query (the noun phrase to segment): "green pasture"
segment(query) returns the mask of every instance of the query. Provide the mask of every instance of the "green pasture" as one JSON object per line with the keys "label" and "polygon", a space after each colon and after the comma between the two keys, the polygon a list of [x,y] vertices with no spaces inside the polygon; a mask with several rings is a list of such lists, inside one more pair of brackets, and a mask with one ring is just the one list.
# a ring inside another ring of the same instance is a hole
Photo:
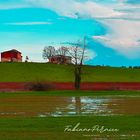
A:
{"label": "green pasture", "polygon": [[75,96],[111,96],[111,97],[115,96],[113,97],[118,96],[128,97],[131,96],[129,97],[134,96],[134,97],[136,96],[140,96],[140,91],[87,91],[75,90],[73,91],[52,91],[34,92],[30,91],[32,92],[1,92],[0,94],[0,98],[5,97],[24,96],[59,96],[57,97],[62,96],[68,97]]}
{"label": "green pasture", "polygon": [[[46,118],[28,118],[0,119],[0,140],[67,140],[65,139],[72,140],[79,140],[77,139],[84,140],[94,140],[98,138],[99,139],[111,139],[118,140],[122,139],[131,140],[139,140],[140,136],[140,116],[100,116],[86,117],[82,117],[78,116],[80,117],[66,117],[54,118],[50,117]],[[81,123],[80,124],[79,128],[91,128],[96,125],[103,126],[106,128],[118,129],[120,131],[116,132],[107,132],[101,133],[97,131],[91,132],[64,132],[65,129],[67,125],[71,125],[74,127],[77,123]]]}
{"label": "green pasture", "polygon": [[[127,115],[119,116],[121,115],[107,116],[79,116],[57,117],[46,117],[18,116],[0,116],[0,140],[67,140],[65,139],[72,140],[91,140],[100,139],[119,140],[123,139],[130,140],[139,140],[140,136],[140,115]],[[9,107],[9,110],[18,111],[17,109],[24,110],[26,106],[26,109],[30,112],[36,110],[36,108],[32,108],[32,105],[40,107],[45,104],[44,100],[44,96],[50,97],[51,96],[57,96],[59,100],[59,96],[67,96],[65,97],[74,96],[97,96],[95,97],[106,96],[108,99],[108,96],[114,97],[114,96],[122,96],[131,98],[139,96],[140,92],[136,92],[126,91],[128,92],[120,91],[105,92],[79,91],[49,91],[47,92],[29,92],[23,93],[25,92],[11,93],[0,93],[0,100],[1,98],[0,106],[1,110],[6,111]],[[77,123],[81,123],[80,124],[79,128],[91,128],[96,125],[100,127],[104,126],[104,128],[118,129],[118,132],[106,132],[100,133],[99,131],[87,132],[78,132],[74,131],[70,132],[64,132],[66,126],[71,125],[74,127]],[[39,105],[41,101],[37,102],[38,98],[42,100],[42,104],[43,105]],[[27,109],[27,103],[29,107]]]}
{"label": "green pasture", "polygon": [[[73,72],[74,68],[73,65],[60,65],[56,64],[40,63],[0,63],[0,82],[23,82],[34,81],[61,82],[73,82],[74,80],[74,76]],[[84,66],[82,72],[82,81],[85,82],[140,82],[140,69],[123,68],[107,67],[88,66]]]}

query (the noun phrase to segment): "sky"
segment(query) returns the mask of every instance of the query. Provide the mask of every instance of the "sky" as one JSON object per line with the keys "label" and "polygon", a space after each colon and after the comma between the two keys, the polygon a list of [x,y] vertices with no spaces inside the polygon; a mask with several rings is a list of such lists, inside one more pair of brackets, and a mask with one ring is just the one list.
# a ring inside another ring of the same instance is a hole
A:
{"label": "sky", "polygon": [[22,52],[23,56],[23,60],[25,60],[25,56],[29,57],[30,61],[37,62],[44,62],[42,55],[42,51],[45,46],[53,45],[57,47],[61,46],[65,42],[76,42],[80,39],[81,40],[86,36],[87,49],[89,50],[89,60],[85,62],[85,64],[94,65],[126,66],[133,66],[140,65],[140,0],[0,0],[0,52],[12,49],[16,49]]}

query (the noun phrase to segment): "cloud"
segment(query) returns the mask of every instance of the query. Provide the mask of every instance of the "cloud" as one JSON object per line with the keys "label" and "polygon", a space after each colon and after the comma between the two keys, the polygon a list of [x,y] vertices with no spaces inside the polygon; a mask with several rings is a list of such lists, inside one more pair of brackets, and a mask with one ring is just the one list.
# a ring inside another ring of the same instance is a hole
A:
{"label": "cloud", "polygon": [[66,1],[68,0],[62,0],[58,2],[57,0],[50,0],[52,1],[44,0],[28,0],[28,4],[29,4],[35,7],[41,7],[50,9],[54,11],[59,14],[59,15],[64,16],[70,17],[77,18],[78,15],[82,17],[96,18],[97,17],[99,18],[104,17],[116,17],[121,16],[121,13],[113,10],[113,9],[103,6],[95,2],[89,0],[85,1],[72,0]]}
{"label": "cloud", "polygon": [[86,53],[88,57],[85,59],[85,62],[91,60],[96,57],[98,56],[96,52],[90,49],[88,49],[85,51],[85,55],[86,57]]}
{"label": "cloud", "polygon": [[[109,18],[97,20],[108,28],[108,32],[106,35],[100,36],[93,36],[93,40],[94,39],[105,45],[107,47],[111,48],[115,50],[119,53],[127,57],[128,58],[139,58],[140,56],[140,16],[140,5],[132,5],[134,4],[129,5],[127,0],[123,0],[125,1],[121,1],[121,3],[114,5],[113,4],[113,9],[122,13],[123,13],[121,17],[117,18]],[[129,2],[130,4],[130,1]]]}
{"label": "cloud", "polygon": [[140,36],[140,21],[133,21],[129,20],[117,19],[115,20],[112,19],[108,20],[102,20],[101,22],[108,27],[109,27],[110,30],[109,33],[103,36],[94,36],[93,38],[102,43],[106,46],[111,48],[114,49],[121,54],[125,55],[127,57],[131,58],[135,58],[140,57],[140,40],[139,42]]}
{"label": "cloud", "polygon": [[48,25],[53,23],[51,22],[15,22],[13,23],[3,23],[6,25],[12,25],[25,26],[38,25]]}
{"label": "cloud", "polygon": [[93,1],[87,0],[82,1],[78,0],[68,0],[70,1],[64,0],[60,0],[58,3],[58,0],[23,0],[24,1],[16,2],[18,1],[12,2],[13,1],[2,3],[0,5],[0,9],[6,9],[23,8],[35,7],[42,8],[46,8],[54,11],[58,14],[62,16],[73,17],[73,18],[77,18],[77,16],[83,17],[94,18],[116,17],[121,16],[122,13],[114,10],[111,8],[106,7],[97,3]]}
{"label": "cloud", "polygon": [[[107,27],[108,31],[107,35],[101,36],[94,36],[93,38],[104,44],[105,44],[106,47],[109,47],[115,50],[119,53],[128,57],[133,58],[140,57],[140,8],[140,4],[139,0],[101,0],[104,1],[103,3],[99,0],[60,0],[58,3],[58,0],[23,0],[22,4],[17,3],[9,5],[1,5],[0,8],[12,8],[25,7],[29,7],[46,8],[56,12],[59,15],[72,18],[86,18],[95,19]],[[28,23],[10,23],[10,25],[36,25],[40,23],[34,23],[30,22]],[[44,24],[48,24],[46,23],[41,23]]]}

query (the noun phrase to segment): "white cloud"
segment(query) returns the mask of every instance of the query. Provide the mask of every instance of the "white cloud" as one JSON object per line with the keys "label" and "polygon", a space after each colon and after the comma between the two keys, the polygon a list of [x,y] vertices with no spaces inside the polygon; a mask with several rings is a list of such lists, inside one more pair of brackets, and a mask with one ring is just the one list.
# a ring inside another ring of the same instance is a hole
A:
{"label": "white cloud", "polygon": [[117,17],[122,15],[122,13],[120,12],[115,11],[112,9],[101,5],[96,3],[97,2],[90,1],[88,0],[84,2],[81,2],[76,0],[72,0],[66,1],[68,0],[62,0],[58,2],[57,0],[50,0],[52,1],[44,0],[27,0],[30,5],[37,7],[41,7],[50,9],[54,11],[60,15],[65,16],[76,18],[77,16],[77,14],[82,17],[97,18]]}
{"label": "white cloud", "polygon": [[17,25],[21,26],[32,25],[45,25],[52,24],[52,22],[15,22],[13,23],[3,23],[6,25]]}
{"label": "white cloud", "polygon": [[93,50],[89,49],[88,48],[85,52],[85,57],[87,53],[87,57],[88,56],[85,60],[86,61],[92,60],[93,58],[97,57],[96,51],[95,53]]}
{"label": "white cloud", "polygon": [[82,18],[95,18],[100,22],[108,27],[109,31],[109,33],[104,36],[97,37],[93,37],[95,38],[99,41],[103,43],[108,47],[114,49],[123,55],[133,58],[138,57],[140,57],[140,42],[138,41],[140,38],[140,9],[139,5],[131,5],[126,3],[126,0],[120,0],[118,3],[114,4],[102,5],[93,1],[88,0],[84,2],[82,2],[75,0],[69,0],[69,2],[66,0],[62,0],[58,3],[56,4],[57,0],[47,1],[49,0],[27,0],[29,1],[34,5],[46,8],[48,8],[56,12],[60,15],[65,16],[76,18],[78,16]]}
{"label": "white cloud", "polygon": [[72,0],[59,0],[59,3],[58,0],[23,0],[23,2],[9,2],[11,3],[6,2],[5,4],[1,4],[0,7],[0,9],[7,9],[22,8],[37,7],[42,8],[46,8],[54,11],[58,14],[64,16],[70,17],[77,18],[77,14],[82,17],[97,18],[117,17],[122,15],[122,13],[117,11],[114,11],[111,7],[107,7],[99,4],[94,1],[88,0],[84,1]]}
{"label": "white cloud", "polygon": [[140,21],[133,21],[120,19],[112,20],[114,19],[102,20],[101,22],[104,24],[109,27],[110,31],[109,33],[103,36],[94,36],[93,38],[101,42],[106,45],[106,46],[116,50],[120,53],[128,57],[133,58],[140,57],[140,41],[139,43],[140,35]]}
{"label": "white cloud", "polygon": [[[92,37],[105,44],[106,46],[111,48],[128,57],[140,57],[140,41],[139,43],[140,37],[140,5],[135,4],[129,4],[128,5],[127,0],[120,0],[116,3],[112,4],[110,3],[103,5],[99,2],[95,2],[94,0],[86,0],[82,1],[78,0],[28,0],[24,0],[24,4],[21,5],[15,4],[15,8],[18,7],[40,7],[49,9],[54,11],[58,14],[62,16],[65,16],[75,18],[79,17],[83,18],[87,18],[96,19],[100,22],[108,27],[109,31],[107,35]],[[33,23],[11,23],[14,25],[33,25]],[[14,8],[14,4],[12,5],[5,5],[5,7],[10,8]],[[0,8],[4,8],[4,6],[0,6]],[[34,23],[34,25],[36,24],[38,23]]]}

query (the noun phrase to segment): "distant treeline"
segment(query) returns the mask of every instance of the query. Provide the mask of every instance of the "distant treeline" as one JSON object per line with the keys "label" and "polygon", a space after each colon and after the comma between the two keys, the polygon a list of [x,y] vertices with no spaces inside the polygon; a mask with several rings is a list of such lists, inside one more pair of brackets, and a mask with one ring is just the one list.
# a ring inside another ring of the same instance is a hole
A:
{"label": "distant treeline", "polygon": [[[140,69],[140,66],[120,66],[115,68],[123,68],[136,69]],[[116,66],[103,65],[93,65],[93,67],[114,67]],[[88,66],[88,65],[87,64],[87,66]]]}

